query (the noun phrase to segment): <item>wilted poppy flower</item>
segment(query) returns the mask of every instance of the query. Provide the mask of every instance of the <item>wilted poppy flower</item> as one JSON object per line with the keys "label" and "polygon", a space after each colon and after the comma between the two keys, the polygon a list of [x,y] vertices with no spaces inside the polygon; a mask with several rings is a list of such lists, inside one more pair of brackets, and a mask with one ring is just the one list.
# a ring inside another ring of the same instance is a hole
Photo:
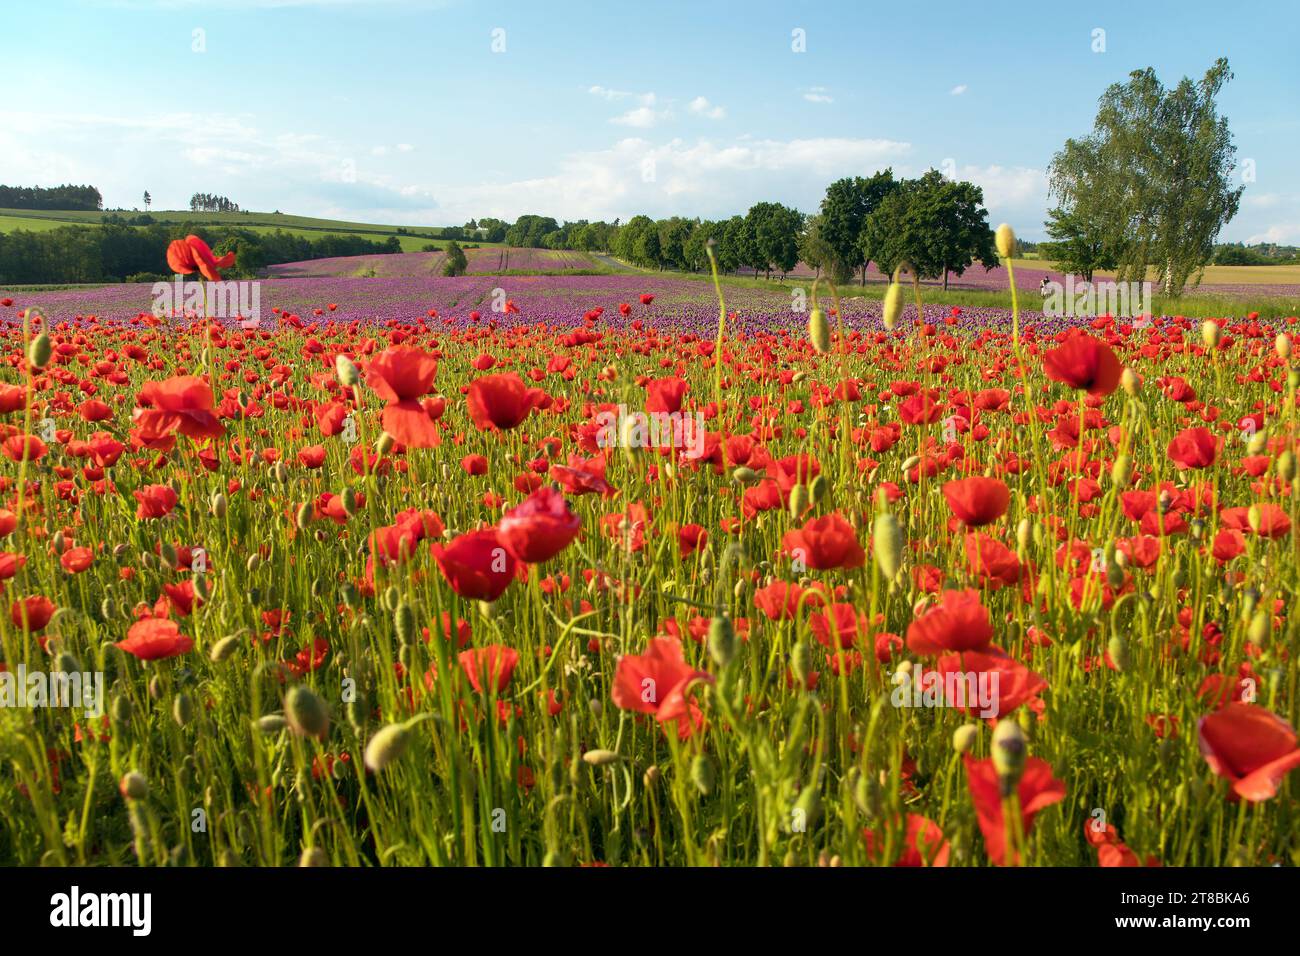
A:
{"label": "wilted poppy flower", "polygon": [[1200,751],[1213,772],[1231,781],[1233,795],[1251,802],[1264,801],[1276,795],[1278,786],[1285,775],[1300,765],[1300,750],[1295,731],[1287,721],[1259,706],[1238,702],[1233,702],[1197,722]]}
{"label": "wilted poppy flower", "polygon": [[137,622],[130,628],[126,639],[115,644],[118,648],[142,660],[153,660],[167,658],[186,653],[193,648],[193,640],[187,636],[180,634],[177,624],[170,619],[150,617]]}
{"label": "wilted poppy flower", "polygon": [[981,650],[988,646],[993,636],[988,610],[982,606],[978,590],[969,589],[961,591],[945,590],[939,605],[930,608],[910,624],[907,633],[907,645],[914,653],[924,656],[953,651]]}
{"label": "wilted poppy flower", "polygon": [[954,515],[969,527],[978,527],[991,523],[1006,513],[1011,495],[1006,484],[999,479],[979,476],[946,482],[943,486],[942,491]]}
{"label": "wilted poppy flower", "polygon": [[436,542],[431,545],[431,552],[441,572],[454,591],[462,597],[474,600],[495,601],[507,588],[515,576],[516,560],[504,546],[495,527],[459,535],[446,547]]}
{"label": "wilted poppy flower", "polygon": [[498,524],[497,533],[501,544],[519,561],[534,564],[549,560],[566,548],[581,530],[581,519],[570,510],[563,495],[548,485],[534,492],[518,506],[506,512]]}
{"label": "wilted poppy flower", "polygon": [[859,543],[852,526],[836,512],[823,517],[809,520],[802,528],[788,531],[783,538],[784,549],[795,561],[810,569],[823,570],[861,567],[865,560],[865,551]]}
{"label": "wilted poppy flower", "polygon": [[521,424],[532,410],[544,401],[545,393],[535,388],[527,388],[518,373],[510,373],[479,377],[471,383],[466,394],[468,409],[472,420],[479,430],[510,430]]}
{"label": "wilted poppy flower", "polygon": [[1123,369],[1121,364],[1109,347],[1086,333],[1079,332],[1071,335],[1057,348],[1043,354],[1043,369],[1048,378],[1064,383],[1073,388],[1085,390],[1094,395],[1102,396],[1109,395],[1118,386]]}

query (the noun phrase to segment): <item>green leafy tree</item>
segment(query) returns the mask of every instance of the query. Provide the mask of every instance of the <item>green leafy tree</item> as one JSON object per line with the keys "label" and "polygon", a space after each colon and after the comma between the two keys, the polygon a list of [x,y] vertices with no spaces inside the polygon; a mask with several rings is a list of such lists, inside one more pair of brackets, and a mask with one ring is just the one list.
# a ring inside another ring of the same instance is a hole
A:
{"label": "green leafy tree", "polygon": [[846,282],[860,269],[865,284],[865,268],[868,260],[864,257],[860,241],[865,221],[887,196],[898,187],[890,168],[869,178],[854,177],[837,180],[828,187],[821,205],[820,235],[829,251],[829,257],[823,264],[837,282]]}
{"label": "green leafy tree", "polygon": [[459,244],[453,240],[447,244],[446,253],[443,269],[443,275],[450,277],[464,275],[468,266],[467,257]]}
{"label": "green leafy tree", "polygon": [[1216,96],[1232,77],[1227,60],[1220,57],[1197,83],[1186,77],[1173,89],[1165,89],[1152,69],[1131,72],[1128,82],[1113,84],[1103,93],[1090,137],[1069,141],[1053,159],[1050,178],[1065,214],[1077,216],[1085,223],[1105,222],[1103,232],[1115,254],[1118,281],[1143,281],[1152,265],[1160,271],[1166,295],[1180,294],[1194,273],[1198,280],[1213,253],[1215,237],[1237,212],[1244,187],[1232,187],[1235,151],[1226,118],[1217,115]]}

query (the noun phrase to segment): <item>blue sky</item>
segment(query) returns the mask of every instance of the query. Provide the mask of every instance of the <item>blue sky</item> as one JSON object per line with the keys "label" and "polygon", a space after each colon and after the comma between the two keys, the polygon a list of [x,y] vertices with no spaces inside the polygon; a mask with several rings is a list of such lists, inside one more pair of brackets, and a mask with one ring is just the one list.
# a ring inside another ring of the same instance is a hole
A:
{"label": "blue sky", "polygon": [[[1011,221],[1025,238],[1041,238],[1048,163],[1066,137],[1088,132],[1102,90],[1136,68],[1153,67],[1168,86],[1186,74],[1199,78],[1217,56],[1228,56],[1236,76],[1219,98],[1242,159],[1254,160],[1241,211],[1221,239],[1300,243],[1300,59],[1300,9],[1293,3],[1020,3],[719,0],[618,2],[447,0],[42,0],[0,7],[6,66],[0,113],[0,181],[17,184],[94,183],[110,206],[138,207],[147,188],[157,208],[183,208],[194,190],[225,194],[248,209],[431,226],[532,212],[572,219],[678,214],[718,218],[773,199],[813,212],[830,180],[887,167],[911,176],[933,166],[981,184],[992,222]],[[1104,30],[1104,52],[1095,52],[1094,30]]]}

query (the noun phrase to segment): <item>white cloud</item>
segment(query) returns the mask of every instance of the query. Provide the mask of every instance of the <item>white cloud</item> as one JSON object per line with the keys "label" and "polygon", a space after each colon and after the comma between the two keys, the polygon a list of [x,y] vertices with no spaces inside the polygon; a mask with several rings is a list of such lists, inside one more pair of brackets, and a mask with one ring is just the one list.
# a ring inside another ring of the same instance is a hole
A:
{"label": "white cloud", "polygon": [[413,151],[415,147],[413,145],[406,143],[400,143],[395,147],[399,152],[406,153]]}
{"label": "white cloud", "polygon": [[950,95],[959,96],[963,94],[967,91],[968,87],[966,84],[959,84],[951,89]]}
{"label": "white cloud", "polygon": [[371,149],[371,155],[376,156],[385,156],[389,151],[387,146],[379,145],[381,146],[376,146]]}
{"label": "white cloud", "polygon": [[666,119],[671,115],[669,111],[658,111],[649,106],[640,106],[610,119],[610,123],[641,129],[648,129],[653,127],[658,123]]}
{"label": "white cloud", "polygon": [[598,85],[589,87],[588,93],[612,102],[633,99],[639,102],[644,106],[653,106],[656,101],[656,94],[652,92],[640,93],[611,89]]}
{"label": "white cloud", "polygon": [[809,102],[818,103],[833,103],[833,97],[829,95],[827,88],[819,86],[812,87],[803,93],[803,99]]}
{"label": "white cloud", "polygon": [[1267,243],[1275,243],[1287,245],[1300,244],[1300,221],[1291,223],[1279,223],[1268,226],[1264,231],[1255,233],[1247,237],[1244,242],[1248,244]]}
{"label": "white cloud", "polygon": [[725,118],[726,113],[724,108],[720,106],[713,106],[705,96],[698,96],[689,103],[689,110],[693,113],[704,116],[710,119],[719,120]]}

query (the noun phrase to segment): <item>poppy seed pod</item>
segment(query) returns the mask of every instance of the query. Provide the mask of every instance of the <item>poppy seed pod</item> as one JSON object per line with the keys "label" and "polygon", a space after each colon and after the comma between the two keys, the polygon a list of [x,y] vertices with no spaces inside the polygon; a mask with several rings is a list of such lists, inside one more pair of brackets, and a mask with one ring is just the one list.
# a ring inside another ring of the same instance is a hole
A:
{"label": "poppy seed pod", "polygon": [[873,524],[872,545],[873,556],[883,576],[889,581],[895,580],[901,568],[904,545],[903,533],[896,516],[891,512],[884,512],[876,516]]}
{"label": "poppy seed pod", "polygon": [[1220,338],[1220,328],[1217,323],[1211,320],[1207,320],[1202,323],[1201,330],[1201,335],[1202,341],[1206,348],[1215,348],[1219,344]]}
{"label": "poppy seed pod", "polygon": [[366,746],[364,760],[366,767],[373,772],[380,772],[404,754],[408,746],[410,737],[409,726],[401,723],[394,723],[385,726],[375,733]]}
{"label": "poppy seed pod", "polygon": [[1016,248],[1016,237],[1014,231],[1008,223],[1002,223],[997,228],[995,235],[995,242],[998,255],[1003,259],[1013,258]]}
{"label": "poppy seed pod", "polygon": [[831,343],[831,335],[829,323],[823,310],[815,307],[810,314],[808,322],[808,333],[810,342],[818,353],[824,354],[830,351]]}
{"label": "poppy seed pod", "polygon": [[603,749],[595,749],[584,752],[582,756],[582,760],[589,765],[595,767],[601,767],[606,766],[615,762],[619,759],[619,754],[614,751]]}
{"label": "poppy seed pod", "polygon": [[52,356],[52,343],[47,333],[42,332],[31,341],[28,351],[28,361],[30,366],[35,369],[43,369],[49,362]]}
{"label": "poppy seed pod", "polygon": [[128,799],[135,800],[142,800],[147,798],[149,791],[148,782],[144,775],[137,771],[133,770],[125,774],[120,780],[119,789],[122,795]]}
{"label": "poppy seed pod", "polygon": [[707,755],[699,754],[693,760],[689,771],[690,780],[702,795],[709,795],[714,788],[716,781],[716,771],[713,763]]}
{"label": "poppy seed pod", "polygon": [[326,704],[312,690],[304,685],[299,685],[289,691],[285,699],[285,711],[289,724],[298,734],[323,739],[329,731],[330,720]]}
{"label": "poppy seed pod", "polygon": [[352,360],[345,355],[340,354],[336,357],[335,364],[336,374],[341,384],[346,387],[354,386],[359,380],[360,374],[358,368]]}
{"label": "poppy seed pod", "polygon": [[1006,797],[1015,791],[1025,767],[1027,756],[1027,744],[1023,731],[1014,720],[1000,720],[994,730],[992,742],[992,756],[994,767],[998,777],[1002,796]]}
{"label": "poppy seed pod", "polygon": [[882,305],[882,317],[885,328],[892,331],[896,326],[903,310],[902,291],[901,285],[896,282],[892,282],[886,291]]}

